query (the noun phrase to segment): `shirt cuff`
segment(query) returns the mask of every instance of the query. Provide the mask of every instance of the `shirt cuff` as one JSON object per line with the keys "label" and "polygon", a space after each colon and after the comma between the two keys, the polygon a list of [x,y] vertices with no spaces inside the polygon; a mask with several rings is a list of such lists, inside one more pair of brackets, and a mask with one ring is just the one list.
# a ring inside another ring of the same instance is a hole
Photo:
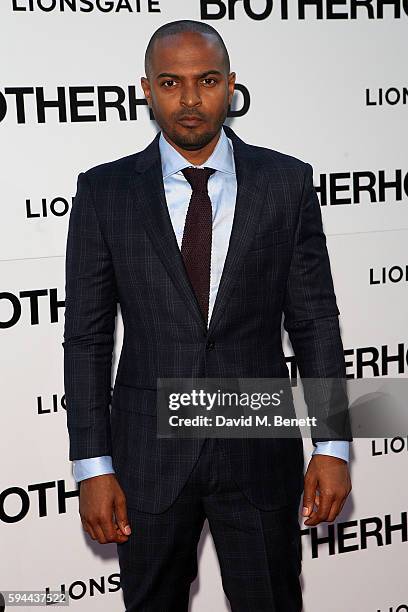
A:
{"label": "shirt cuff", "polygon": [[343,459],[349,463],[349,441],[345,441],[333,440],[334,441],[316,442],[316,446],[313,451],[311,455],[317,454],[321,454],[333,456]]}
{"label": "shirt cuff", "polygon": [[86,458],[73,461],[73,475],[76,482],[96,476],[111,473],[115,473],[112,464],[112,456],[99,456],[101,457]]}

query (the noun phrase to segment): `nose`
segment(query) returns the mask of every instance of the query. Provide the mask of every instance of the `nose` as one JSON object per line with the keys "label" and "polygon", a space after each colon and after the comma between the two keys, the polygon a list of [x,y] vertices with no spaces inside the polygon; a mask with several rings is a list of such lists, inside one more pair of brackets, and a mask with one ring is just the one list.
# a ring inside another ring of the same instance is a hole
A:
{"label": "nose", "polygon": [[195,107],[201,105],[201,100],[198,88],[196,84],[184,84],[181,94],[180,101],[181,104],[186,107]]}

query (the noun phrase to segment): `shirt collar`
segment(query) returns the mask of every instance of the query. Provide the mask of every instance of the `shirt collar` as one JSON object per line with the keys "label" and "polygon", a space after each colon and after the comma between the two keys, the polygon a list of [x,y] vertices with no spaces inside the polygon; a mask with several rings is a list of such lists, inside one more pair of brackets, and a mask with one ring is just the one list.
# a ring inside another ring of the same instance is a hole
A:
{"label": "shirt collar", "polygon": [[[220,136],[216,146],[209,158],[201,165],[196,167],[202,167],[206,166],[222,172],[235,174],[235,166],[233,152],[233,146],[231,140],[227,137],[223,128],[221,128]],[[161,160],[163,179],[178,172],[187,167],[191,167],[193,165],[186,159],[166,140],[161,131],[159,139],[159,145]]]}

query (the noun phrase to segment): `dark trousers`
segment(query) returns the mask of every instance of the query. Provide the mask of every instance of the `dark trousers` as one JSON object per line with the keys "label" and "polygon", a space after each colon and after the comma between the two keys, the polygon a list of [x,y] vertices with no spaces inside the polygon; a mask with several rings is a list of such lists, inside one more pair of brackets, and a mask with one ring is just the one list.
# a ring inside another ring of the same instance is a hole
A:
{"label": "dark trousers", "polygon": [[219,561],[223,588],[230,603],[232,612],[302,612],[302,593],[299,579],[302,561],[298,504],[268,511],[259,510],[248,501],[238,488],[228,472],[221,450],[222,439],[207,439],[185,486],[171,507],[161,514],[151,514],[128,507],[128,517],[133,531],[127,542],[117,546],[123,595],[127,612],[188,612],[190,586],[198,573],[197,548],[204,522],[207,517]]}

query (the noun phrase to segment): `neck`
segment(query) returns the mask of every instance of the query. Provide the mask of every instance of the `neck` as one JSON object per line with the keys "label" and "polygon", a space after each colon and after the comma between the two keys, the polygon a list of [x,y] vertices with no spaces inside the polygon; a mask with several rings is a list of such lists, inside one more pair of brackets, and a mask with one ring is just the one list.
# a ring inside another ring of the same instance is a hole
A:
{"label": "neck", "polygon": [[214,150],[217,144],[221,134],[221,128],[218,133],[214,136],[212,140],[203,147],[199,149],[195,150],[188,150],[183,148],[179,146],[170,139],[167,134],[163,130],[163,135],[166,140],[188,161],[193,165],[199,166],[205,163],[205,162],[210,156]]}

